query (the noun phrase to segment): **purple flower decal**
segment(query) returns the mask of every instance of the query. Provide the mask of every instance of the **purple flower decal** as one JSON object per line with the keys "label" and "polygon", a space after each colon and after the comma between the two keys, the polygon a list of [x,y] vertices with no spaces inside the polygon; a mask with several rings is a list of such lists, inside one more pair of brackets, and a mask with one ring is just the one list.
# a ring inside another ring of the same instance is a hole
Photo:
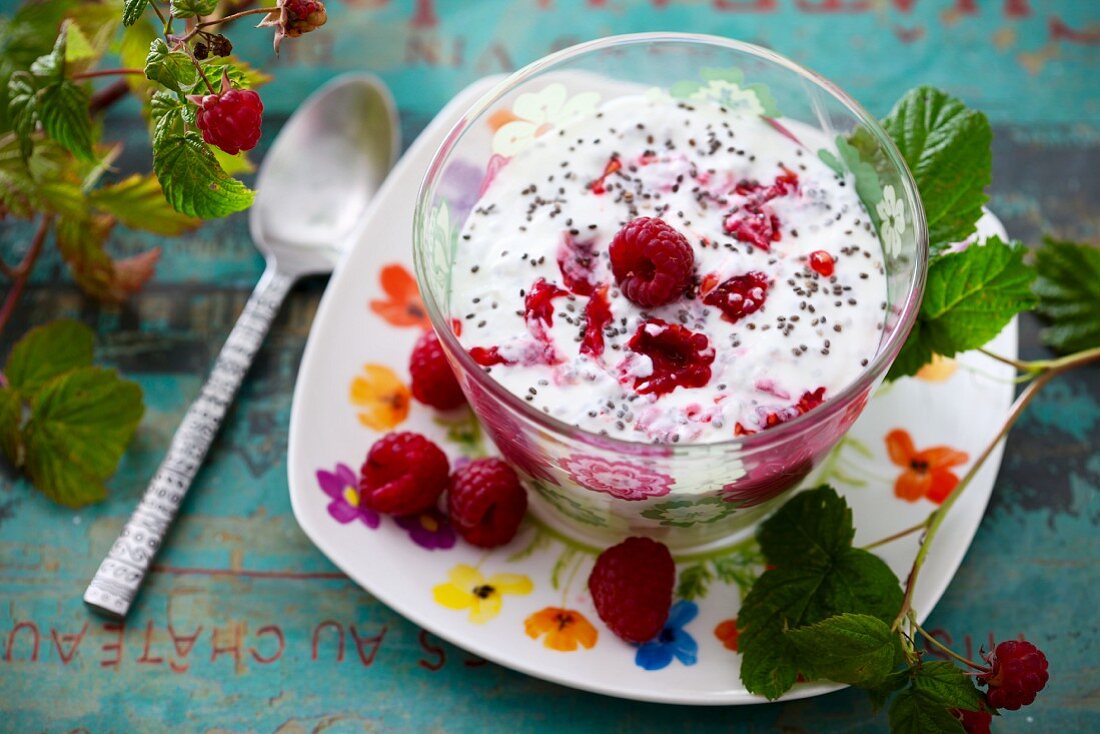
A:
{"label": "purple flower decal", "polygon": [[408,532],[411,539],[418,545],[428,550],[444,550],[452,548],[456,541],[456,535],[445,515],[438,510],[434,508],[426,512],[395,518],[396,523]]}
{"label": "purple flower decal", "polygon": [[451,215],[457,221],[464,221],[467,216],[480,196],[479,190],[485,177],[485,172],[479,167],[466,161],[458,160],[447,166],[441,177],[440,186],[440,194],[447,202],[451,211]]}
{"label": "purple flower decal", "polygon": [[372,529],[377,528],[381,522],[378,514],[360,506],[357,475],[351,468],[340,462],[334,472],[319,469],[315,473],[321,490],[332,499],[327,508],[330,515],[339,523],[346,524],[358,519]]}

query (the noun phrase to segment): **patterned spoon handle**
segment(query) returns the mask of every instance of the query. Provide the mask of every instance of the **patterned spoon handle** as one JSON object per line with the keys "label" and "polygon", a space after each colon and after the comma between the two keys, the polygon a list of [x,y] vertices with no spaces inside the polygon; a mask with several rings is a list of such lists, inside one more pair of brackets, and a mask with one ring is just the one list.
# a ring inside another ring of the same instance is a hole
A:
{"label": "patterned spoon handle", "polygon": [[84,593],[84,601],[93,610],[115,618],[125,617],[137,594],[154,557],[161,545],[237,391],[295,278],[280,272],[270,264],[254,290],[218,356],[211,374],[174,435],[168,451],[134,512],[113,545]]}

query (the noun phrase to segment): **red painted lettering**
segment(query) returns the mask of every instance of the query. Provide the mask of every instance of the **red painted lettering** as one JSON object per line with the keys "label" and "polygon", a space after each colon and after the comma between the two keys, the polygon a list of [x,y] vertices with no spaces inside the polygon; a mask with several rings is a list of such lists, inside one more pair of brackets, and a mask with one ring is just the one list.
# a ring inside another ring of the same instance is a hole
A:
{"label": "red painted lettering", "polygon": [[[1030,15],[1031,11],[1028,0],[1004,0],[1003,13],[1006,17],[1011,18],[1026,17]],[[977,0],[956,0],[955,7],[955,11],[960,14],[972,15],[978,12]]]}
{"label": "red painted lettering", "polygon": [[105,668],[112,667],[117,671],[120,666],[123,652],[124,644],[125,622],[116,623],[114,622],[104,622],[101,628],[106,632],[115,633],[115,641],[101,645],[101,652],[114,652],[114,658],[100,660],[100,666]]}
{"label": "red painted lettering", "polygon": [[262,664],[269,664],[274,662],[281,658],[285,648],[285,639],[283,631],[276,625],[268,625],[257,630],[256,635],[257,638],[266,635],[274,635],[277,643],[277,647],[274,653],[269,656],[261,656],[256,647],[251,647],[249,651],[254,660]]}
{"label": "red painted lettering", "polygon": [[488,73],[491,71],[512,71],[515,67],[506,49],[502,44],[493,42],[481,55],[476,62],[477,70],[484,73]]}
{"label": "red painted lettering", "polygon": [[[928,630],[928,634],[945,646],[950,647],[953,641],[952,637],[948,631],[939,628]],[[923,643],[924,650],[929,654],[943,660],[951,660],[950,656],[934,645],[931,641],[926,638]]]}
{"label": "red painted lettering", "polygon": [[174,660],[169,660],[169,666],[174,672],[179,673],[186,672],[189,668],[189,662],[185,662],[198,639],[204,627],[200,625],[191,636],[177,635],[171,623],[167,626],[169,634],[172,639],[176,654],[180,659],[178,662]]}
{"label": "red painted lettering", "polygon": [[[360,638],[355,626],[349,624],[349,630],[355,642],[357,651],[362,662],[365,667],[369,667],[373,662],[382,642],[388,628],[383,626],[380,632],[374,636]],[[365,650],[368,645],[370,647],[369,653]]]}
{"label": "red painted lettering", "polygon": [[[74,634],[68,633],[59,635],[56,629],[51,627],[51,637],[59,657],[64,665],[69,664],[77,652],[80,644],[89,626],[86,621],[78,634]],[[69,645],[68,651],[63,650],[62,643]]]}
{"label": "red painted lettering", "polygon": [[1065,40],[1074,43],[1086,45],[1095,45],[1100,43],[1100,30],[1094,25],[1090,30],[1082,31],[1074,30],[1058,17],[1051,17],[1049,21],[1049,32],[1051,40]]}
{"label": "red painted lettering", "polygon": [[431,644],[430,637],[426,630],[421,629],[419,633],[419,641],[422,648],[425,652],[438,658],[438,662],[432,662],[427,659],[422,659],[418,660],[418,665],[433,672],[442,669],[446,660],[445,650],[439,646]]}
{"label": "red painted lettering", "polygon": [[714,9],[721,11],[772,12],[776,10],[776,0],[714,0]]}
{"label": "red painted lettering", "polygon": [[345,636],[343,628],[338,622],[331,620],[326,620],[317,625],[314,631],[312,638],[311,660],[317,661],[318,657],[318,653],[320,634],[325,628],[332,628],[336,630],[338,637],[336,660],[338,662],[343,662],[345,651]]}
{"label": "red painted lettering", "polygon": [[150,619],[147,623],[144,635],[143,650],[141,656],[136,660],[140,664],[158,665],[164,663],[164,658],[158,656],[154,657],[150,655],[150,650],[153,638],[154,624]]}
{"label": "red painted lettering", "polygon": [[418,28],[428,28],[438,26],[439,20],[434,9],[434,0],[416,0],[414,14],[411,20],[411,26]]}
{"label": "red painted lettering", "polygon": [[488,661],[478,657],[474,656],[469,656],[464,662],[465,667],[480,667],[486,665]]}
{"label": "red painted lettering", "polygon": [[439,43],[438,39],[429,39],[413,33],[409,38],[406,45],[405,63],[411,65],[421,61],[429,66],[437,66],[440,62]]}
{"label": "red painted lettering", "polygon": [[243,623],[235,623],[230,625],[231,637],[231,642],[228,644],[223,644],[219,645],[219,630],[216,626],[212,631],[211,640],[211,652],[210,661],[213,662],[218,657],[224,654],[230,655],[234,661],[234,668],[236,672],[241,672],[242,668],[241,653],[242,651]]}
{"label": "red painted lettering", "polygon": [[29,662],[37,662],[39,653],[40,640],[41,638],[39,630],[36,624],[30,621],[23,621],[15,624],[8,636],[4,658],[5,662],[10,662],[12,659],[16,636],[20,630],[25,629],[31,632],[33,641],[30,653]]}
{"label": "red painted lettering", "polygon": [[853,13],[864,12],[871,8],[869,0],[796,0],[796,7],[803,11],[813,13]]}

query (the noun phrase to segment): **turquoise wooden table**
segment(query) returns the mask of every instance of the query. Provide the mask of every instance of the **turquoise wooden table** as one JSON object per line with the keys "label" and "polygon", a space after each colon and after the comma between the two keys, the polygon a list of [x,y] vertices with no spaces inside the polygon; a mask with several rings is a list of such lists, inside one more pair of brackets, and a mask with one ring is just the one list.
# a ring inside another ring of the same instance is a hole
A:
{"label": "turquoise wooden table", "polygon": [[[98,330],[100,357],[142,383],[149,409],[105,503],[76,513],[54,505],[0,466],[0,732],[180,732],[585,731],[884,732],[862,695],[847,691],[801,702],[740,708],[695,709],[618,701],[547,684],[474,658],[409,624],[345,578],[304,538],[291,515],[286,486],[286,430],[296,369],[324,281],[306,282],[292,294],[184,508],[184,513],[126,625],[91,617],[79,601],[86,583],[132,508],[263,266],[248,240],[245,216],[238,216],[169,242],[123,230],[114,239],[119,254],[164,244],[157,280],[126,306],[105,309],[82,298],[56,262],[43,262],[8,335],[57,316],[78,317]],[[1100,4],[1079,0],[329,0],[329,25],[313,35],[284,44],[282,58],[271,58],[269,35],[238,30],[233,38],[244,55],[277,76],[266,92],[265,144],[297,103],[326,78],[345,70],[370,69],[390,83],[400,108],[403,131],[409,141],[454,92],[481,75],[512,69],[558,47],[609,33],[665,29],[718,33],[770,46],[834,79],[879,115],[907,88],[921,82],[941,86],[989,113],[996,130],[992,205],[1015,237],[1034,242],[1042,231],[1100,244],[1100,52]],[[1047,650],[1053,680],[1033,707],[996,723],[997,732],[1100,732],[1098,559],[1100,555],[1100,369],[1061,378],[1029,410],[1010,440],[992,503],[962,568],[929,624],[972,648],[1025,631]],[[135,141],[119,164],[134,169],[148,166],[137,108],[123,103],[108,118],[109,137]],[[0,251],[9,256],[24,243],[25,231],[0,223]],[[1039,357],[1038,323],[1027,317],[1021,326],[1024,355]]]}

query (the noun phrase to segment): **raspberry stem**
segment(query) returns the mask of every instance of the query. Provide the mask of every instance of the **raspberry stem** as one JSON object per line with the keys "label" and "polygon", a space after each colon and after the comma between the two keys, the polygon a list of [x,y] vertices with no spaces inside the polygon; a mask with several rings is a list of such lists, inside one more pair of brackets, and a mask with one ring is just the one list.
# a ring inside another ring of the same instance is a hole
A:
{"label": "raspberry stem", "polygon": [[957,653],[941,642],[933,635],[928,632],[917,623],[915,619],[911,620],[912,627],[936,648],[945,654],[969,667],[978,671],[988,673],[990,669],[988,667],[980,665]]}
{"label": "raspberry stem", "polygon": [[281,12],[278,6],[273,7],[254,8],[229,15],[221,18],[199,22],[184,35],[177,39],[181,42],[185,42],[200,32],[202,28],[225,23],[248,16],[262,13],[268,14]]}
{"label": "raspberry stem", "polygon": [[928,526],[907,580],[902,606],[892,626],[896,631],[906,618],[910,610],[917,579],[933,540],[949,510],[979,471],[995,448],[1004,438],[1040,390],[1051,380],[1064,372],[1100,359],[1100,347],[1075,353],[1058,359],[1027,363],[1029,371],[1036,371],[1036,377],[1019,396],[1013,404],[1004,423],[951,493],[945,498],[941,505],[930,513],[926,521]]}
{"label": "raspberry stem", "polygon": [[84,72],[73,74],[70,78],[73,80],[78,80],[117,75],[145,75],[144,70],[133,68],[120,68],[118,69],[110,69]]}

